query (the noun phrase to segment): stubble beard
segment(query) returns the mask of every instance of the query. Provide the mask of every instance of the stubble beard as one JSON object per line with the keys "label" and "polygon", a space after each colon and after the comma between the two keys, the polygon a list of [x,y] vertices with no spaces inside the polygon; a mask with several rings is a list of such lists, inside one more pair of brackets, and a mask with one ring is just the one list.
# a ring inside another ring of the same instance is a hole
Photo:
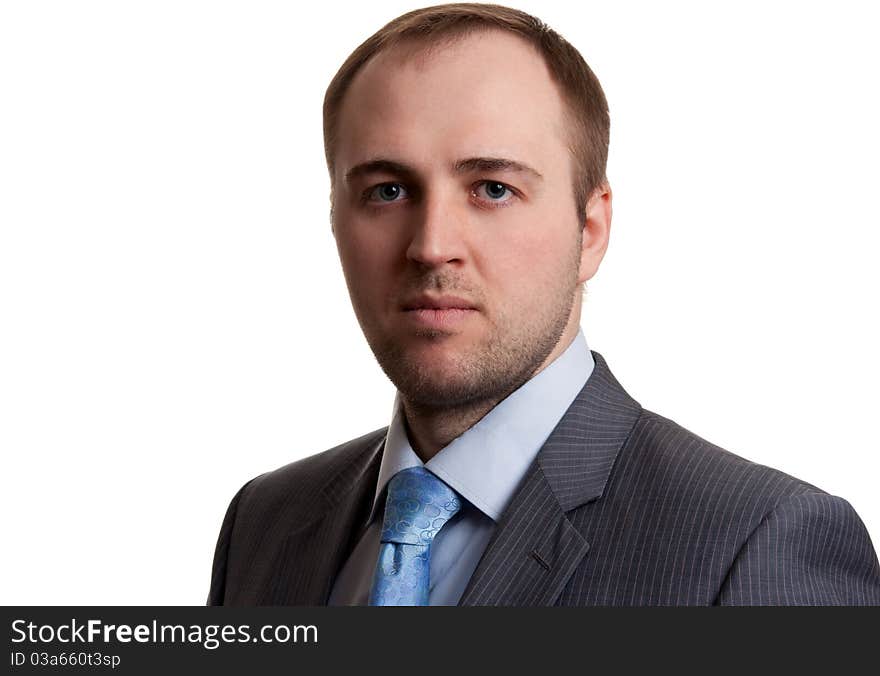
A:
{"label": "stubble beard", "polygon": [[[578,286],[576,261],[570,261],[565,275],[547,296],[555,302],[543,304],[543,312],[513,316],[501,310],[494,319],[484,314],[473,320],[490,322],[490,328],[485,338],[465,352],[446,358],[443,364],[433,368],[416,360],[400,341],[362,323],[365,336],[380,366],[399,392],[408,410],[423,413],[436,413],[474,407],[490,408],[505,398],[532,377],[558,344],[569,322]],[[420,340],[448,340],[447,333],[437,331],[422,331],[417,334]],[[441,290],[453,294],[456,287],[451,285]]]}

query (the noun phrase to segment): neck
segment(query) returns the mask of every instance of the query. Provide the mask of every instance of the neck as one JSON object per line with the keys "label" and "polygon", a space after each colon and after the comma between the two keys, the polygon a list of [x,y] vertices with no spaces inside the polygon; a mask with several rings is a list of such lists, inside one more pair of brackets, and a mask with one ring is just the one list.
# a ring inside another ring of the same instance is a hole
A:
{"label": "neck", "polygon": [[504,397],[468,403],[457,407],[440,409],[409,403],[402,399],[405,426],[411,447],[423,462],[427,462],[443,448],[474,425],[498,404]]}

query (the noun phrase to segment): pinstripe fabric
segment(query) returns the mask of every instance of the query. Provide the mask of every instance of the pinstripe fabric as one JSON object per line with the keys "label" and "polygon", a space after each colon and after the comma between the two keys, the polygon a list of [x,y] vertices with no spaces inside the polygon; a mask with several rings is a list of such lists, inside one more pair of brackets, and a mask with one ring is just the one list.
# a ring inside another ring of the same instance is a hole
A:
{"label": "pinstripe fabric", "polygon": [[[848,502],[776,470],[747,461],[704,440],[666,418],[642,409],[618,384],[600,354],[593,352],[595,367],[590,379],[546,442],[503,516],[461,599],[460,605],[880,605],[880,566],[865,527]],[[220,531],[208,604],[260,605],[326,605],[333,580],[362,531],[374,495],[384,429],[253,479],[234,497]]]}

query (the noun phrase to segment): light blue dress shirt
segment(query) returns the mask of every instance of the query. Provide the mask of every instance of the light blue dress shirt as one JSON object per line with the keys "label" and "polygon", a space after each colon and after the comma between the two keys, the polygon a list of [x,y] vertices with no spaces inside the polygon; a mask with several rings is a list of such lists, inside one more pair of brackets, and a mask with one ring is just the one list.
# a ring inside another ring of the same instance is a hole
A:
{"label": "light blue dress shirt", "polygon": [[413,450],[407,438],[399,396],[395,397],[392,420],[385,441],[375,496],[367,528],[335,580],[328,605],[367,605],[379,549],[387,483],[399,470],[422,465],[442,479],[464,499],[461,511],[439,531],[431,547],[429,604],[434,605],[457,605],[501,517],[538,452],[587,381],[594,367],[594,362],[581,329],[570,345],[557,359],[498,404],[478,422],[424,464]]}

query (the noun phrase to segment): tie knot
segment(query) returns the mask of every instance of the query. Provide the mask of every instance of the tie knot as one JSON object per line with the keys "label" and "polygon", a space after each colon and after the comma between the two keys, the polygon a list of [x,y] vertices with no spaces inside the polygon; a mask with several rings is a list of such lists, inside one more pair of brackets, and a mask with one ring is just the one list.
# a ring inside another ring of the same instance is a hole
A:
{"label": "tie knot", "polygon": [[458,512],[461,507],[461,503],[455,491],[424,467],[412,467],[399,472],[389,481],[381,541],[401,544],[430,545],[434,537],[444,524]]}

